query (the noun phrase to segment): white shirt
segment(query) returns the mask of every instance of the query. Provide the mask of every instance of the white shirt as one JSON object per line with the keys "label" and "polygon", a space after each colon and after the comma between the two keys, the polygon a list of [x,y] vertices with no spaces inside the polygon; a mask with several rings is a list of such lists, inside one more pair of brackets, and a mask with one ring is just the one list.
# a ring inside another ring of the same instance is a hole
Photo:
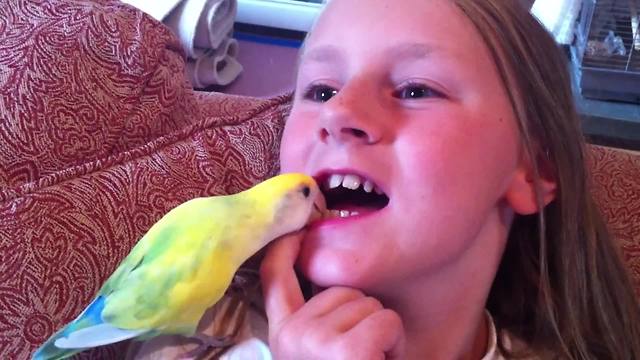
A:
{"label": "white shirt", "polygon": [[[267,331],[268,327],[266,317],[258,311],[251,309],[247,313],[242,325],[238,327],[237,343],[224,352],[218,350],[217,356],[222,360],[272,360],[272,356],[267,345]],[[201,357],[202,353],[192,357],[184,356],[198,347],[198,342],[181,336],[160,336],[138,345],[133,345],[126,359],[147,360],[180,358],[187,359]],[[226,311],[231,300],[225,297],[204,315],[199,328],[202,332],[210,336],[217,334],[225,334],[220,332],[222,326],[226,328],[239,325],[231,322],[241,319],[237,317],[241,310],[236,310],[233,316],[227,318],[232,320],[224,326],[219,320],[221,316],[214,316],[216,311]],[[489,329],[487,347],[487,351],[481,360],[507,360],[500,352],[498,345],[498,336],[494,322],[489,312],[485,311]],[[505,333],[501,333],[502,340],[506,348],[512,348],[514,343],[520,343]],[[206,358],[217,358],[207,354]],[[534,357],[527,360],[534,360],[538,357]]]}

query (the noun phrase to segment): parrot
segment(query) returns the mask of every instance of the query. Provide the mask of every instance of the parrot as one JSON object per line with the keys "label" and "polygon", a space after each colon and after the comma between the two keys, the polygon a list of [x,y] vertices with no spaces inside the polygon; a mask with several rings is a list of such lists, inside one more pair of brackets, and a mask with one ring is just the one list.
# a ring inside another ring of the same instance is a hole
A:
{"label": "parrot", "polygon": [[103,284],[93,300],[77,318],[52,335],[33,355],[32,359],[42,360],[63,359],[88,349],[129,339],[145,340],[161,334],[194,335],[198,324],[205,311],[221,299],[242,263],[274,239],[302,229],[315,219],[322,217],[326,210],[323,196],[315,180],[306,174],[289,173],[275,176],[241,192],[231,195],[200,197],[185,202],[170,210],[146,232]]}

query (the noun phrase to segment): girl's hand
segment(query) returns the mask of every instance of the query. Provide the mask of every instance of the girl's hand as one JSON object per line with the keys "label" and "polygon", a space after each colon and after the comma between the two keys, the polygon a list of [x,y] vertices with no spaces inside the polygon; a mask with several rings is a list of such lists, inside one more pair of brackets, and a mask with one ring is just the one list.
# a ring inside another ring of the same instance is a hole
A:
{"label": "girl's hand", "polygon": [[312,359],[398,359],[403,357],[404,347],[404,332],[401,319],[394,311],[384,308],[378,300],[367,296],[358,290],[344,287],[331,287],[316,295],[305,303],[304,297],[294,271],[294,264],[299,251],[302,234],[297,233],[278,240],[270,246],[261,266],[261,276],[269,327],[269,345],[274,358],[279,360]]}

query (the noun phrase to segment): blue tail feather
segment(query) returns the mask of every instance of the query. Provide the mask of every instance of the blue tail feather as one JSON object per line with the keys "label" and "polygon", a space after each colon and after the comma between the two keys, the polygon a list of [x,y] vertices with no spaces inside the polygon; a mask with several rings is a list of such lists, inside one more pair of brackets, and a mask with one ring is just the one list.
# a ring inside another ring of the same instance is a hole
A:
{"label": "blue tail feather", "polygon": [[101,315],[105,305],[105,297],[99,296],[74,320],[51,336],[42,346],[37,349],[32,358],[34,360],[55,360],[64,359],[82,351],[86,349],[61,349],[55,346],[55,341],[61,338],[69,336],[71,333],[85,328],[103,323]]}

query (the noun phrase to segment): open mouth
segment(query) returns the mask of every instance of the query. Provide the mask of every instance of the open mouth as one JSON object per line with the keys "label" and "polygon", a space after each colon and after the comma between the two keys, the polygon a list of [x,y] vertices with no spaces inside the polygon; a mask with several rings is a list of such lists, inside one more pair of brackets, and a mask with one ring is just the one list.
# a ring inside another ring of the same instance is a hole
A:
{"label": "open mouth", "polygon": [[321,190],[325,198],[328,216],[333,218],[338,217],[343,218],[362,215],[380,210],[388,205],[390,199],[373,181],[354,174],[328,174],[319,178],[318,181]]}

